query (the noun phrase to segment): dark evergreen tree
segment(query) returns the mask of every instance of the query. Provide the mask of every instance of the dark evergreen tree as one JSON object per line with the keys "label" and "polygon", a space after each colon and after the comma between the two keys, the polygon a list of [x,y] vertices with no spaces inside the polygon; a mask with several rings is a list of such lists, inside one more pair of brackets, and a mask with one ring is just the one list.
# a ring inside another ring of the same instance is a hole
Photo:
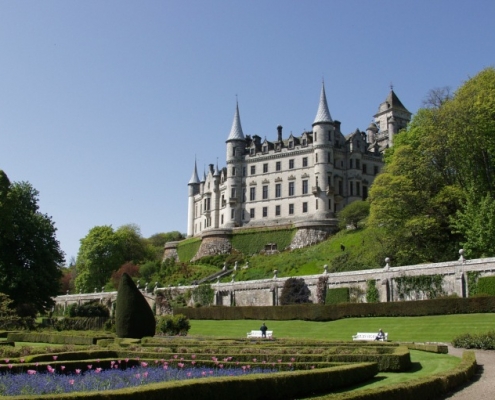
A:
{"label": "dark evergreen tree", "polygon": [[154,336],[156,327],[156,322],[153,312],[144,297],[128,274],[124,273],[121,278],[118,291],[116,306],[116,333],[118,337],[125,338],[135,338],[140,339],[146,336]]}
{"label": "dark evergreen tree", "polygon": [[311,303],[311,300],[309,298],[311,293],[306,284],[302,278],[288,278],[285,282],[281,292],[280,301],[281,305],[297,304],[306,303]]}

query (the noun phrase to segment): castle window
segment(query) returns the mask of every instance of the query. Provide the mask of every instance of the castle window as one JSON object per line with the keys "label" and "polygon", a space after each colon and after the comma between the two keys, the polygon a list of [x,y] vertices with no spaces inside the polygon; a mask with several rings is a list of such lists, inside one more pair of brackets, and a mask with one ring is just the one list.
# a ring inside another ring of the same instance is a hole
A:
{"label": "castle window", "polygon": [[256,171],[256,166],[251,166],[250,171],[251,175],[255,175]]}
{"label": "castle window", "polygon": [[289,141],[289,149],[293,149],[294,147],[294,143],[291,139],[291,141]]}
{"label": "castle window", "polygon": [[234,167],[232,167],[232,176],[235,176],[236,174],[236,168]]}
{"label": "castle window", "polygon": [[280,171],[281,169],[281,163],[282,162],[278,161],[276,163],[276,171]]}
{"label": "castle window", "polygon": [[374,175],[377,175],[379,173],[379,169],[378,166],[374,166]]}
{"label": "castle window", "polygon": [[251,148],[250,151],[250,155],[253,156],[255,155],[255,148]]}
{"label": "castle window", "polygon": [[305,157],[302,159],[302,165],[303,167],[307,167],[308,165],[308,159],[309,158]]}
{"label": "castle window", "polygon": [[332,210],[332,201],[330,198],[328,201],[328,209],[331,210]]}
{"label": "castle window", "polygon": [[362,195],[363,200],[366,200],[368,196],[368,188],[367,186],[363,186],[363,197]]}
{"label": "castle window", "polygon": [[267,173],[268,171],[268,163],[264,163],[263,166],[263,173]]}
{"label": "castle window", "polygon": [[276,216],[280,216],[281,212],[280,214],[280,205],[277,205],[275,208],[275,214]]}
{"label": "castle window", "polygon": [[360,169],[361,167],[360,162],[361,161],[357,159],[356,162],[356,169]]}
{"label": "castle window", "polygon": [[251,187],[250,190],[250,201],[254,201],[256,196],[256,192],[255,194],[256,189],[255,187]]}
{"label": "castle window", "polygon": [[354,194],[354,186],[353,182],[350,182],[349,184],[350,196],[353,196]]}
{"label": "castle window", "polygon": [[317,139],[317,132],[314,132],[314,140],[316,143]]}
{"label": "castle window", "polygon": [[315,162],[318,163],[318,153],[315,153]]}
{"label": "castle window", "polygon": [[224,222],[224,216],[222,213],[221,218],[221,223],[223,226]]}
{"label": "castle window", "polygon": [[281,184],[276,184],[275,189],[275,196],[276,198],[280,198],[281,196]]}
{"label": "castle window", "polygon": [[303,202],[302,205],[302,211],[303,213],[307,213],[308,209],[308,204],[307,202]]}
{"label": "castle window", "polygon": [[246,167],[243,167],[242,172],[242,176],[245,177],[246,175]]}
{"label": "castle window", "polygon": [[295,187],[294,182],[289,182],[289,196],[294,196],[294,189]]}
{"label": "castle window", "polygon": [[356,182],[356,195],[359,196],[361,195],[360,184],[360,182]]}
{"label": "castle window", "polygon": [[246,202],[246,190],[244,187],[243,191],[243,195],[242,202]]}
{"label": "castle window", "polygon": [[302,141],[302,146],[306,147],[307,145],[307,140],[305,137]]}
{"label": "castle window", "polygon": [[255,210],[256,209],[252,208],[250,210],[250,218],[253,219],[255,218]]}
{"label": "castle window", "polygon": [[302,194],[307,194],[308,192],[308,180],[303,180],[302,183]]}
{"label": "castle window", "polygon": [[246,210],[242,209],[241,214],[241,218],[244,222],[245,218],[245,211]]}
{"label": "castle window", "polygon": [[367,164],[364,164],[363,162],[362,169],[363,174],[367,174]]}
{"label": "castle window", "polygon": [[290,159],[289,162],[289,169],[293,169],[294,167],[294,159]]}
{"label": "castle window", "polygon": [[331,164],[331,154],[329,151],[327,154],[327,163]]}
{"label": "castle window", "polygon": [[352,169],[353,167],[353,159],[350,159],[349,162],[349,168]]}
{"label": "castle window", "polygon": [[231,198],[235,199],[236,197],[236,188],[231,188]]}
{"label": "castle window", "polygon": [[289,215],[293,215],[294,213],[294,204],[289,204]]}
{"label": "castle window", "polygon": [[338,184],[338,188],[339,188],[338,194],[343,195],[343,185],[342,180],[339,180]]}
{"label": "castle window", "polygon": [[262,198],[266,200],[267,198],[268,200],[268,185],[264,185],[262,188]]}
{"label": "castle window", "polygon": [[316,199],[315,204],[315,209],[318,210],[319,203],[318,199]]}
{"label": "castle window", "polygon": [[263,153],[267,153],[268,151],[268,147],[269,146],[265,145],[263,147]]}
{"label": "castle window", "polygon": [[331,131],[328,131],[328,140],[331,141],[332,140]]}
{"label": "castle window", "polygon": [[266,218],[268,215],[268,209],[267,207],[263,207],[262,212],[262,216]]}

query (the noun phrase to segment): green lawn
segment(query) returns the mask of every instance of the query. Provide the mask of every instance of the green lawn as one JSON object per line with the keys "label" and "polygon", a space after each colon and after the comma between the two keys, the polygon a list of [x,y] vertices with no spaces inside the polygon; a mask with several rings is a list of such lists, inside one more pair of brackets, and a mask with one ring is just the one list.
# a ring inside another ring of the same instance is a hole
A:
{"label": "green lawn", "polygon": [[495,330],[495,314],[468,314],[416,317],[351,318],[328,322],[288,321],[226,320],[219,321],[203,320],[191,320],[191,328],[189,335],[227,337],[246,337],[246,333],[257,328],[265,321],[269,329],[274,331],[274,338],[306,338],[336,340],[352,340],[352,336],[358,332],[376,332],[381,328],[388,333],[390,341],[433,342],[451,342],[454,337],[463,333],[480,333]]}

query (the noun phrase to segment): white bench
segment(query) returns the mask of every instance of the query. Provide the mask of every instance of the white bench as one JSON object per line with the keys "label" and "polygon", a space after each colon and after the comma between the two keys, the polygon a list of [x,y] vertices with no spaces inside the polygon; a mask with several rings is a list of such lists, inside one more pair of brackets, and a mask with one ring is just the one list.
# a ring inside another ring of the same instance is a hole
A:
{"label": "white bench", "polygon": [[[262,337],[262,333],[261,330],[252,330],[252,331],[247,333],[247,338],[260,338]],[[273,331],[266,330],[266,336],[267,338],[271,338],[273,334]]]}
{"label": "white bench", "polygon": [[[377,335],[376,331],[375,333],[360,333],[358,332],[357,334],[352,336],[353,340],[356,341],[372,341],[376,340]],[[384,339],[380,339],[380,341],[387,341],[388,339],[388,333],[384,333]]]}

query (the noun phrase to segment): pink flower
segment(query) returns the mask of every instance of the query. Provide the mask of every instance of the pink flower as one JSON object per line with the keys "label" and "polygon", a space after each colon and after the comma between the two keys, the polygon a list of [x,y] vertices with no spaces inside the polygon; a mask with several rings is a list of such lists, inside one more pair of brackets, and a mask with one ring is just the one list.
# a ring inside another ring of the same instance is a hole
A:
{"label": "pink flower", "polygon": [[27,373],[30,375],[33,375],[37,373],[37,372],[38,371],[29,369],[28,371],[27,369]]}
{"label": "pink flower", "polygon": [[140,359],[140,357],[137,357],[136,360],[139,361]]}
{"label": "pink flower", "polygon": [[98,373],[100,373],[102,370],[102,368],[96,368],[95,372]]}
{"label": "pink flower", "polygon": [[165,364],[163,367],[164,370],[167,370],[168,369],[168,365]]}
{"label": "pink flower", "polygon": [[177,359],[178,357],[178,355],[174,355],[174,358]]}
{"label": "pink flower", "polygon": [[220,368],[222,369],[223,368],[223,364],[220,364],[219,367]]}
{"label": "pink flower", "polygon": [[111,361],[111,366],[114,366],[115,362],[116,361]]}
{"label": "pink flower", "polygon": [[316,367],[312,366],[311,365],[311,369],[314,369]]}
{"label": "pink flower", "polygon": [[23,358],[21,358],[20,361],[22,363],[24,363],[25,359]]}
{"label": "pink flower", "polygon": [[12,364],[8,364],[9,369],[12,369],[13,365]]}
{"label": "pink flower", "polygon": [[195,359],[196,357],[196,355],[194,354],[190,356],[192,357],[190,358]]}
{"label": "pink flower", "polygon": [[209,374],[212,375],[213,373],[212,369],[211,371],[210,369]]}
{"label": "pink flower", "polygon": [[148,374],[148,372],[145,372],[142,374],[143,378],[147,378]]}
{"label": "pink flower", "polygon": [[6,361],[4,362],[8,364],[10,360],[8,359],[3,360]]}
{"label": "pink flower", "polygon": [[127,357],[125,360],[126,364],[129,360]]}
{"label": "pink flower", "polygon": [[280,359],[278,359],[278,363],[281,363],[283,361]]}
{"label": "pink flower", "polygon": [[77,369],[75,370],[76,374],[80,374],[81,373],[81,369]]}
{"label": "pink flower", "polygon": [[57,355],[53,355],[53,360],[56,361],[58,357]]}
{"label": "pink flower", "polygon": [[188,372],[187,375],[189,377],[191,377],[192,373],[191,375],[191,372]]}
{"label": "pink flower", "polygon": [[92,369],[92,365],[87,365],[87,367],[90,371]]}
{"label": "pink flower", "polygon": [[255,358],[253,358],[253,362],[256,362],[258,360]]}
{"label": "pink flower", "polygon": [[266,361],[264,360],[261,362],[264,364],[266,364]]}
{"label": "pink flower", "polygon": [[135,374],[135,377],[138,379],[140,379],[141,375],[138,373],[139,374]]}
{"label": "pink flower", "polygon": [[184,363],[179,363],[177,364],[179,368],[183,368],[184,367]]}
{"label": "pink flower", "polygon": [[145,368],[146,367],[148,366],[148,363],[144,362],[141,362],[141,367]]}
{"label": "pink flower", "polygon": [[206,376],[206,372],[204,370],[202,373],[202,376]]}
{"label": "pink flower", "polygon": [[194,365],[196,364],[196,361],[191,361],[191,364]]}
{"label": "pink flower", "polygon": [[61,366],[61,370],[63,371],[66,367],[65,366]]}
{"label": "pink flower", "polygon": [[70,385],[73,385],[75,381],[74,379],[70,379],[69,382]]}
{"label": "pink flower", "polygon": [[295,360],[294,356],[293,358],[292,356],[291,361],[294,362]]}

